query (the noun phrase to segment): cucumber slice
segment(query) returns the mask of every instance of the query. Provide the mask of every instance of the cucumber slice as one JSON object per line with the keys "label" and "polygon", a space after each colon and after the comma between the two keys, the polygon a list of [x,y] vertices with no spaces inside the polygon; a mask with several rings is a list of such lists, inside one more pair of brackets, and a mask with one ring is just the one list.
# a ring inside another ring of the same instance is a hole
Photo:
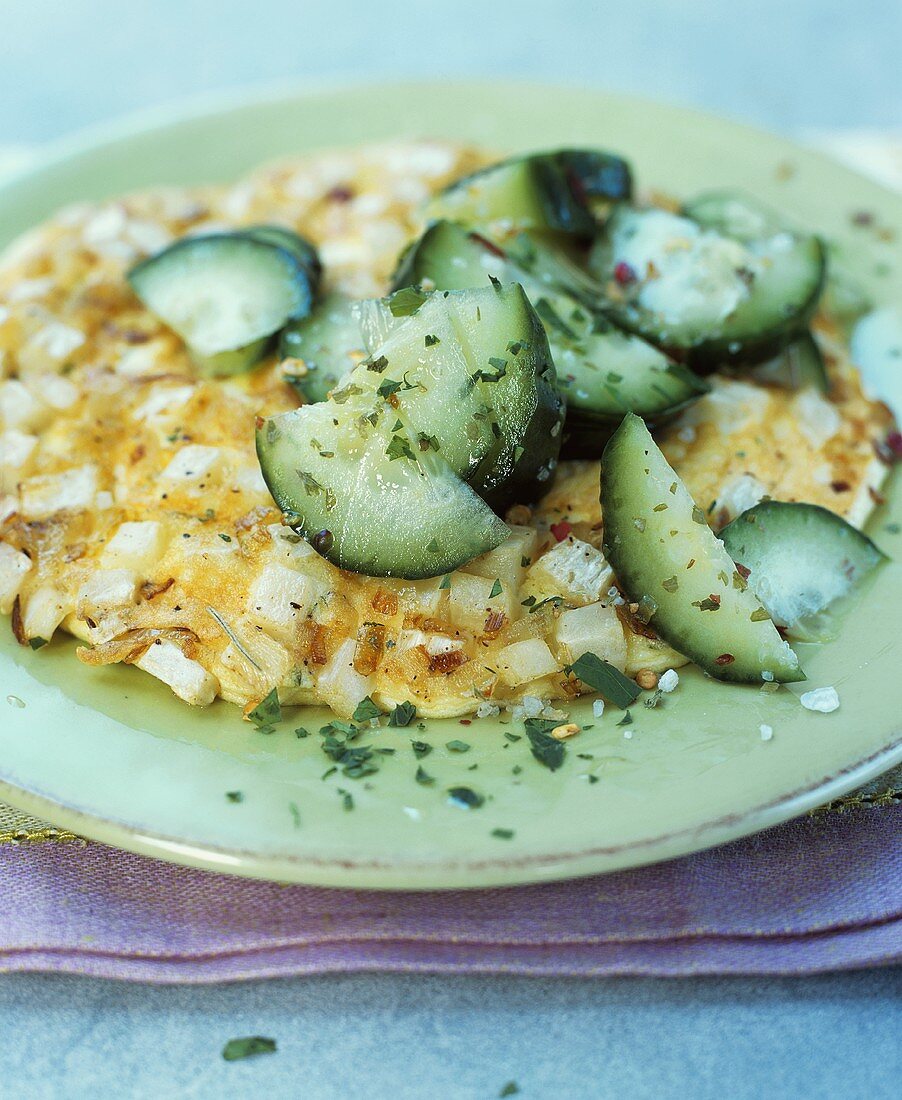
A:
{"label": "cucumber slice", "polygon": [[407,288],[385,300],[361,304],[361,322],[372,352],[369,360],[356,369],[349,380],[356,386],[382,395],[407,418],[423,443],[436,449],[454,470],[495,506],[533,499],[546,488],[560,451],[563,408],[545,332],[520,285],[503,286],[497,282],[490,286],[427,295]]}
{"label": "cucumber slice", "polygon": [[781,351],[772,359],[754,366],[749,373],[758,382],[794,390],[814,388],[825,395],[829,390],[829,380],[824,359],[819,347],[811,333],[807,332]]}
{"label": "cucumber slice", "polygon": [[356,302],[340,293],[332,292],[319,301],[308,316],[288,323],[281,333],[279,351],[281,357],[302,360],[306,368],[306,373],[286,373],[285,378],[307,402],[323,401],[343,376],[365,356],[364,342],[361,335]]}
{"label": "cucumber slice", "polygon": [[517,157],[497,163],[453,183],[431,199],[426,208],[427,220],[446,219],[462,221],[467,225],[503,233],[525,230],[553,230],[586,237],[594,234],[596,223],[588,206],[585,185],[565,154],[546,153]]}
{"label": "cucumber slice", "polygon": [[661,423],[710,390],[705,382],[642,339],[625,332],[570,298],[559,296],[535,300],[536,311],[546,327],[553,350],[560,388],[567,402],[567,424],[571,442],[568,452],[573,455],[575,442],[581,439],[580,452],[585,458],[590,453],[597,457],[607,436],[620,422],[626,412],[632,411],[653,422]]}
{"label": "cucumber slice", "polygon": [[727,196],[709,196],[690,205],[682,217],[660,209],[638,209],[624,205],[615,210],[592,250],[589,269],[608,289],[609,301],[605,308],[618,323],[702,371],[735,362],[758,362],[775,354],[804,331],[816,307],[823,285],[826,267],[824,247],[818,238],[777,227],[772,216],[751,202]]}
{"label": "cucumber slice", "polygon": [[292,254],[309,272],[315,290],[318,286],[322,273],[322,266],[316,247],[310,242],[293,231],[285,227],[273,225],[257,225],[242,229],[242,233],[250,238],[282,248]]}
{"label": "cucumber slice", "polygon": [[278,245],[240,232],[214,234],[183,239],[135,266],[128,274],[130,284],[146,306],[184,339],[202,371],[209,374],[234,374],[248,369],[265,353],[270,339],[288,320],[304,316],[311,308],[318,278],[295,254]]}
{"label": "cucumber slice", "polygon": [[509,529],[435,451],[419,449],[416,434],[388,404],[359,393],[338,404],[333,400],[304,406],[264,421],[257,433],[257,451],[266,484],[291,525],[304,535],[321,554],[340,568],[369,575],[419,579],[449,572],[504,542]]}
{"label": "cucumber slice", "polygon": [[666,641],[718,680],[757,682],[766,679],[788,682],[805,679],[797,658],[739,574],[722,543],[714,535],[694,501],[653,440],[641,418],[629,413],[605,447],[601,477],[601,500],[604,523],[604,551],[623,589],[649,618],[651,627]]}
{"label": "cucumber slice", "polygon": [[[599,287],[561,252],[521,236],[504,251],[485,238],[453,223],[437,222],[403,255],[394,283],[405,280],[449,290],[482,284],[489,277],[521,279],[545,329],[557,371],[558,386],[567,403],[565,447],[568,456],[598,457],[610,432],[630,409],[659,424],[710,389],[701,379],[674,363],[651,344],[620,329],[586,304],[586,299],[598,300]],[[384,327],[375,319],[369,327],[380,330]]]}
{"label": "cucumber slice", "polygon": [[748,583],[775,623],[808,639],[819,625],[814,618],[850,592],[887,557],[870,539],[833,512],[813,504],[765,501],[744,512],[723,529],[719,536],[732,559],[749,570]]}

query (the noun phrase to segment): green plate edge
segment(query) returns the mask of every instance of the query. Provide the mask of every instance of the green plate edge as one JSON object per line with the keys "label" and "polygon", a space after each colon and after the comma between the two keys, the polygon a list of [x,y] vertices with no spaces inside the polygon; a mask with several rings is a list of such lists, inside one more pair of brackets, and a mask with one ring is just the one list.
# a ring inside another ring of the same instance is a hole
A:
{"label": "green plate edge", "polygon": [[[552,774],[533,761],[523,741],[508,743],[497,720],[428,722],[426,730],[384,731],[376,743],[397,748],[367,790],[360,781],[319,778],[328,765],[313,736],[299,741],[290,732],[297,723],[317,729],[326,713],[296,710],[272,737],[255,733],[228,704],[190,712],[161,686],[131,668],[85,670],[65,642],[33,654],[0,635],[1,695],[23,699],[25,708],[0,701],[0,799],[96,841],[190,866],[284,882],[394,889],[456,888],[522,884],[621,869],[693,852],[777,824],[842,794],[902,761],[902,649],[894,625],[902,620],[902,568],[887,565],[854,610],[837,644],[801,648],[810,683],[765,697],[755,688],[721,687],[691,669],[661,709],[634,708],[633,739],[623,738],[614,707],[593,724],[590,701],[571,708],[574,719],[595,725],[569,744],[566,766]],[[429,137],[469,139],[503,151],[587,142],[620,150],[634,162],[640,183],[684,194],[707,187],[742,186],[835,241],[845,262],[881,304],[902,296],[898,246],[852,225],[851,213],[864,208],[902,236],[902,199],[830,160],[783,139],[695,111],[584,89],[487,82],[343,86],[285,86],[176,105],[93,129],[54,147],[34,167],[0,187],[0,245],[65,203],[146,186],[226,180],[274,156],[374,140]],[[811,715],[796,702],[801,690],[835,684],[843,703],[834,716]],[[869,530],[891,555],[896,548],[885,524],[902,521],[898,477]],[[415,784],[411,735],[437,746],[421,763],[438,781],[434,788]],[[444,791],[465,784],[491,797],[476,811],[450,805]],[[453,737],[471,742],[469,754],[450,753],[442,746]],[[337,787],[353,792],[356,809],[345,812]],[[761,721],[774,726],[774,739],[765,745],[757,732]],[[229,803],[224,792],[241,789],[243,802]],[[515,830],[509,841],[491,835],[497,828]]]}

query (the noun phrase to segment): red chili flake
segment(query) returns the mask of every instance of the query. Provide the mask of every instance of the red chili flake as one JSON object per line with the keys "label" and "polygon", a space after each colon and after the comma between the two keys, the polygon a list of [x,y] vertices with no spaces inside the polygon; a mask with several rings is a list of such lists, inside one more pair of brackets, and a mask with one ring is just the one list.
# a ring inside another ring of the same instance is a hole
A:
{"label": "red chili flake", "polygon": [[839,493],[848,491],[851,487],[850,482],[843,480],[835,480],[830,482],[831,488],[834,492]]}
{"label": "red chili flake", "polygon": [[342,185],[338,185],[329,190],[326,197],[331,201],[341,203],[348,203],[354,196],[354,192],[351,188]]}
{"label": "red chili flake", "polygon": [[572,525],[565,520],[550,526],[550,530],[558,542],[564,541],[572,532]]}
{"label": "red chili flake", "polygon": [[895,431],[891,431],[886,438],[886,445],[896,461],[902,459],[902,433]]}
{"label": "red chili flake", "polygon": [[492,254],[502,259],[506,258],[505,252],[489,239],[475,232],[470,232],[469,237]]}
{"label": "red chili flake", "polygon": [[633,267],[625,261],[621,261],[616,264],[614,271],[614,280],[621,286],[625,286],[634,283],[637,279],[637,274]]}
{"label": "red chili flake", "polygon": [[736,563],[736,570],[742,578],[743,580],[747,580],[750,575],[751,571],[749,568],[739,563]]}
{"label": "red chili flake", "polygon": [[734,662],[735,658],[732,654],[724,653],[715,658],[714,663],[717,665],[728,665]]}
{"label": "red chili flake", "polygon": [[459,719],[459,724],[465,725],[467,726],[473,723],[472,722],[472,721],[468,719],[461,719],[460,721]]}

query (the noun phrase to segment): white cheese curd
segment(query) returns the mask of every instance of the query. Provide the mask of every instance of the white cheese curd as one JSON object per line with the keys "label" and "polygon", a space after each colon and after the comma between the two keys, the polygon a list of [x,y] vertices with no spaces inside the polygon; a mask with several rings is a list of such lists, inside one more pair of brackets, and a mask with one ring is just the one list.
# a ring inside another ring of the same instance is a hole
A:
{"label": "white cheese curd", "polygon": [[692,220],[661,210],[647,211],[636,223],[636,232],[622,232],[614,236],[613,249],[617,261],[628,264],[642,283],[637,299],[642,307],[659,315],[664,323],[678,324],[689,316],[698,325],[715,326],[732,314],[749,293],[748,281],[736,275],[739,268],[755,275],[760,266],[759,261],[741,244],[712,231],[702,229]]}
{"label": "white cheese curd", "polygon": [[675,690],[679,683],[679,674],[672,668],[665,671],[660,677],[658,683],[658,689],[665,693],[670,693]]}
{"label": "white cheese curd", "polygon": [[813,689],[800,695],[800,703],[805,709],[820,713],[830,713],[838,709],[840,705],[839,697],[835,688],[831,686]]}

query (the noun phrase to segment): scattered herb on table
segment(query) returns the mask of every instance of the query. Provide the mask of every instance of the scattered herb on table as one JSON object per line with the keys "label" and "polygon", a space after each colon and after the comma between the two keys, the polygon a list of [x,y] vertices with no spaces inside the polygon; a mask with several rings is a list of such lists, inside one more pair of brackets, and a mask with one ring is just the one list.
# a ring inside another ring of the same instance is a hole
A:
{"label": "scattered herb on table", "polygon": [[354,809],[354,801],[353,796],[350,792],[338,787],[337,792],[342,800],[342,806],[345,811],[350,811]]}
{"label": "scattered herb on table", "polygon": [[296,803],[292,801],[290,802],[288,807],[292,817],[294,826],[296,828],[301,828],[301,817],[299,809]]}
{"label": "scattered herb on table", "polygon": [[500,1100],[518,1094],[520,1091],[519,1087],[516,1081],[510,1079],[502,1088],[499,1093]]}
{"label": "scattered herb on table", "polygon": [[626,710],[622,718],[615,724],[619,727],[624,727],[628,726],[632,724],[633,720],[632,716],[629,710]]}
{"label": "scattered herb on table", "polygon": [[414,753],[417,758],[421,758],[429,754],[432,750],[432,746],[425,742],[417,740],[412,740],[411,745]]}
{"label": "scattered herb on table", "polygon": [[507,828],[503,828],[499,827],[492,830],[491,835],[496,838],[508,840],[513,838],[515,834],[514,830]]}
{"label": "scattered herb on table", "polygon": [[432,786],[435,782],[435,778],[427,773],[421,765],[416,768],[415,779],[418,784],[425,786]]}
{"label": "scattered herb on table", "polygon": [[222,1058],[227,1061],[235,1061],[262,1054],[273,1053],[277,1050],[276,1040],[261,1036],[250,1036],[230,1039],[225,1045],[222,1051]]}
{"label": "scattered herb on table", "polygon": [[467,743],[457,739],[454,739],[446,743],[446,747],[449,751],[457,753],[465,753],[470,750],[471,746]]}
{"label": "scattered herb on table", "polygon": [[226,792],[226,797],[229,802],[236,803],[241,803],[244,797],[243,792],[236,790]]}

